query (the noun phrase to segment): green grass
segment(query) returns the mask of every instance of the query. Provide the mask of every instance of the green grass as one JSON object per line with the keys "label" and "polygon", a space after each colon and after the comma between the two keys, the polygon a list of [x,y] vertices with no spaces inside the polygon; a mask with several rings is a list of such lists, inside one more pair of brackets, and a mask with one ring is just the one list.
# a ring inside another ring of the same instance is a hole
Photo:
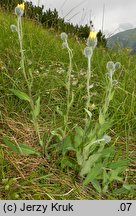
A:
{"label": "green grass", "polygon": [[[91,185],[84,187],[82,185],[82,181],[77,172],[71,169],[66,169],[62,170],[60,166],[60,153],[59,148],[61,144],[55,137],[48,143],[51,132],[60,127],[63,123],[63,119],[56,111],[57,105],[62,110],[66,110],[66,94],[65,79],[69,63],[67,51],[62,48],[62,44],[59,33],[49,30],[44,29],[36,23],[27,20],[23,20],[24,43],[26,66],[26,71],[32,70],[34,80],[32,91],[33,97],[41,96],[41,109],[39,123],[40,127],[40,131],[44,136],[45,141],[48,146],[48,151],[49,157],[41,158],[34,156],[28,156],[16,154],[11,151],[4,145],[3,138],[6,135],[18,143],[23,143],[34,147],[40,151],[38,141],[33,128],[33,124],[31,123],[30,110],[28,103],[20,100],[11,93],[10,89],[17,88],[26,92],[27,87],[24,81],[20,67],[20,59],[19,46],[17,34],[10,31],[10,25],[15,24],[16,19],[13,15],[1,12],[0,15],[0,79],[0,199],[97,199],[134,199],[134,192],[120,191],[115,193],[115,189],[120,189],[121,186],[116,182],[110,186],[109,191],[105,194],[100,194],[95,191]],[[112,143],[116,143],[116,154],[115,159],[129,159],[129,166],[124,175],[124,182],[131,184],[135,184],[135,171],[136,117],[136,90],[135,86],[136,80],[136,70],[135,57],[128,57],[126,51],[122,50],[116,53],[102,48],[96,48],[92,60],[92,64],[94,89],[92,91],[92,96],[91,103],[96,106],[92,111],[94,118],[94,124],[97,119],[99,110],[103,103],[105,95],[106,82],[105,78],[106,70],[106,63],[111,60],[115,62],[120,62],[122,66],[115,76],[119,83],[116,87],[115,95],[109,110],[109,115],[113,117],[114,123],[109,133],[112,138]],[[84,109],[86,101],[85,83],[86,81],[84,73],[86,72],[87,65],[86,60],[82,53],[86,43],[81,42],[77,42],[75,38],[69,37],[69,45],[73,50],[73,71],[74,79],[79,81],[76,85],[71,87],[75,95],[74,104],[70,111],[69,122],[69,128],[72,129],[73,125],[77,124],[82,126],[84,123]]]}

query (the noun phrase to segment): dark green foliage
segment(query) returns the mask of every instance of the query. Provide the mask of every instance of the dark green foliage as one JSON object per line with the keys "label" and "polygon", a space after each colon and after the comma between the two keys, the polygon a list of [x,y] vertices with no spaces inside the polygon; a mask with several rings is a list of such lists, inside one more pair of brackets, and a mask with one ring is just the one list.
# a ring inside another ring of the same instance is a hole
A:
{"label": "dark green foliage", "polygon": [[25,5],[25,16],[31,19],[37,20],[38,22],[42,22],[43,12],[44,7],[42,4],[42,7],[38,7],[33,5],[32,2],[26,2]]}
{"label": "dark green foliage", "polygon": [[1,0],[0,3],[0,7],[1,7],[6,10],[10,11],[14,9],[17,5],[18,4],[22,3],[22,0]]}
{"label": "dark green foliage", "polygon": [[102,47],[106,47],[106,39],[104,34],[103,36],[103,34],[100,29],[99,32],[97,34],[97,46],[100,47],[101,46]]}

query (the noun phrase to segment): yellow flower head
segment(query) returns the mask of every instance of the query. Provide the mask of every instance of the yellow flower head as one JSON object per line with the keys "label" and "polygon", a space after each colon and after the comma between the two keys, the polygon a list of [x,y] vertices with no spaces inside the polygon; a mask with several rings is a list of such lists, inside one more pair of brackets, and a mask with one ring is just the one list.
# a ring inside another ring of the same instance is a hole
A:
{"label": "yellow flower head", "polygon": [[95,40],[97,35],[97,32],[95,32],[91,31],[89,35],[89,39],[91,40]]}
{"label": "yellow flower head", "polygon": [[17,7],[23,10],[25,9],[25,6],[24,1],[22,4],[18,4]]}

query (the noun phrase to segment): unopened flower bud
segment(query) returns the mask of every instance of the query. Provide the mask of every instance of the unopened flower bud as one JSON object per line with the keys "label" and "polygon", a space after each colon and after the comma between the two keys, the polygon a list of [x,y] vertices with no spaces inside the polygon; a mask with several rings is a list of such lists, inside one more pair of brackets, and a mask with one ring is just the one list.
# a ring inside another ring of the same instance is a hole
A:
{"label": "unopened flower bud", "polygon": [[17,32],[17,26],[12,24],[10,27],[11,31],[13,32]]}
{"label": "unopened flower bud", "polygon": [[93,53],[92,47],[87,47],[84,49],[84,53],[85,57],[89,58],[87,57],[89,57],[90,59]]}
{"label": "unopened flower bud", "polygon": [[115,69],[115,64],[111,61],[109,61],[106,66],[107,70],[109,71],[113,71],[114,73]]}
{"label": "unopened flower bud", "polygon": [[112,83],[112,85],[117,85],[118,83],[118,81],[117,80],[113,80]]}
{"label": "unopened flower bud", "polygon": [[111,137],[106,134],[103,136],[103,141],[104,139],[105,143],[109,143],[111,141]]}
{"label": "unopened flower bud", "polygon": [[60,36],[63,41],[66,41],[68,37],[68,35],[64,32],[62,32]]}
{"label": "unopened flower bud", "polygon": [[115,65],[115,70],[117,70],[121,68],[121,66],[120,62],[116,62]]}

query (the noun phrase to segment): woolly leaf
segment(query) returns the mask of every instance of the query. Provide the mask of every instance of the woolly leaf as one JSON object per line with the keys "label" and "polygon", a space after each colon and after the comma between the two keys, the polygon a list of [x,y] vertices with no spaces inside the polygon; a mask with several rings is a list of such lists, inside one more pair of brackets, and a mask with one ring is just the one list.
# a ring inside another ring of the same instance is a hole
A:
{"label": "woolly leaf", "polygon": [[99,194],[100,193],[102,192],[102,191],[100,183],[96,180],[92,180],[91,182],[93,186]]}
{"label": "woolly leaf", "polygon": [[102,112],[103,111],[100,111],[99,116],[99,124],[102,125],[105,123],[105,118]]}
{"label": "woolly leaf", "polygon": [[99,164],[95,164],[97,165],[92,168],[91,169],[84,181],[83,184],[83,185],[87,185],[92,181],[96,179],[97,177],[101,172],[103,166],[100,162]]}
{"label": "woolly leaf", "polygon": [[99,159],[101,155],[102,154],[93,154],[95,155],[91,155],[87,161],[86,160],[82,166],[81,172],[80,175],[83,176],[89,173],[90,173],[90,171],[92,167]]}

